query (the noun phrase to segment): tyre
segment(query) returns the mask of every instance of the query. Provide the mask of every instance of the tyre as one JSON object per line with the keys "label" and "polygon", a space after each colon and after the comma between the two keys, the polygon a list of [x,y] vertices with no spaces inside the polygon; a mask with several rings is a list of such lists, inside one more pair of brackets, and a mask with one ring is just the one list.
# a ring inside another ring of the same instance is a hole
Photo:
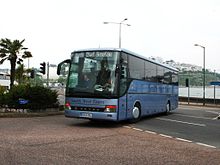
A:
{"label": "tyre", "polygon": [[166,114],[168,115],[170,112],[171,111],[170,102],[168,101],[166,105]]}
{"label": "tyre", "polygon": [[141,109],[139,105],[135,104],[132,110],[132,119],[128,120],[132,123],[134,123],[140,120],[141,118]]}

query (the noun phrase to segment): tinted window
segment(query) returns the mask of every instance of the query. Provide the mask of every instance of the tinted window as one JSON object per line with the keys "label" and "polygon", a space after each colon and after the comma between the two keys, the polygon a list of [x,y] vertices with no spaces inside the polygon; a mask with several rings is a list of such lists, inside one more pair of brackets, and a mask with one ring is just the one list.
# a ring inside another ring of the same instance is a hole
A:
{"label": "tinted window", "polygon": [[172,76],[173,72],[170,70],[165,68],[164,71],[164,83],[167,84],[171,84],[172,82]]}
{"label": "tinted window", "polygon": [[172,74],[172,84],[174,85],[178,85],[178,74],[174,72]]}
{"label": "tinted window", "polygon": [[160,66],[157,66],[157,82],[163,83],[164,81],[164,68]]}
{"label": "tinted window", "polygon": [[131,56],[129,56],[129,64],[130,78],[139,79],[144,79],[144,60]]}
{"label": "tinted window", "polygon": [[145,79],[148,81],[156,82],[156,65],[150,62],[146,61],[145,62]]}

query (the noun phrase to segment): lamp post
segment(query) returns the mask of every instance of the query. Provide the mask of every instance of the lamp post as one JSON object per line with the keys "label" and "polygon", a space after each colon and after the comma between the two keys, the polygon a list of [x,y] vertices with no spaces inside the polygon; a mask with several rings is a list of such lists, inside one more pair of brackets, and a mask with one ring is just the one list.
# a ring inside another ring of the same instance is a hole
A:
{"label": "lamp post", "polygon": [[122,23],[128,19],[126,18],[120,22],[102,22],[105,24],[118,24],[119,26],[119,48],[121,48],[121,25],[132,26],[129,24]]}
{"label": "lamp post", "polygon": [[[214,104],[216,104],[216,85],[214,85]],[[215,80],[216,82],[216,70],[214,70],[214,74]]]}
{"label": "lamp post", "polygon": [[203,48],[203,107],[205,104],[205,47],[201,45],[197,44],[193,45],[196,46],[198,46],[202,48]]}

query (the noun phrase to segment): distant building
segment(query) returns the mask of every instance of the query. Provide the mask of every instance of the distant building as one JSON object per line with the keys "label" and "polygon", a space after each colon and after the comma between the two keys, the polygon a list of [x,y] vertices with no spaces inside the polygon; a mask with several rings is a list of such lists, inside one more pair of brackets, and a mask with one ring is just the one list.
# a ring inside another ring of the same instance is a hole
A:
{"label": "distant building", "polygon": [[9,89],[10,83],[10,78],[9,69],[0,69],[0,86],[5,87],[7,89]]}

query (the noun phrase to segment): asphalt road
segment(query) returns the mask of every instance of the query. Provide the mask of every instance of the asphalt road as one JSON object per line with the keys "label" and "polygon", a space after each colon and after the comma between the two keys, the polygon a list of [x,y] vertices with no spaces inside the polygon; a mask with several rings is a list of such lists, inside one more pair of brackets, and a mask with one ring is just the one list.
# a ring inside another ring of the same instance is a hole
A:
{"label": "asphalt road", "polygon": [[132,125],[132,127],[140,129],[146,131],[151,131],[158,134],[161,134],[168,137],[173,138],[181,139],[192,143],[196,143],[200,145],[203,145],[214,148],[220,148],[220,120],[217,119],[217,117],[220,113],[220,109],[203,107],[187,106],[180,106],[177,111],[174,111],[170,114],[166,116],[160,115],[146,118],[137,123]]}
{"label": "asphalt road", "polygon": [[[0,164],[4,165],[13,164],[72,164],[86,165],[91,164],[99,165],[132,164],[170,164],[174,165],[179,164],[194,164],[205,165],[210,164],[215,165],[219,165],[220,159],[220,149],[183,141],[179,139],[166,137],[161,135],[136,128],[138,127],[155,130],[156,126],[163,128],[175,125],[183,124],[164,120],[169,119],[177,120],[181,117],[177,114],[186,115],[181,112],[187,112],[187,110],[178,109],[180,110],[168,116],[154,116],[141,120],[139,123],[131,125],[125,122],[121,123],[97,122],[91,122],[87,120],[83,120],[66,118],[62,115],[42,117],[22,118],[0,118]],[[220,122],[202,119],[208,123],[199,123],[209,125],[213,122]],[[175,135],[181,135],[174,130],[165,132],[171,132]],[[183,125],[191,129],[195,125]],[[180,125],[179,130],[184,129]],[[204,113],[199,111],[201,115]],[[205,117],[209,118],[209,115]]]}

